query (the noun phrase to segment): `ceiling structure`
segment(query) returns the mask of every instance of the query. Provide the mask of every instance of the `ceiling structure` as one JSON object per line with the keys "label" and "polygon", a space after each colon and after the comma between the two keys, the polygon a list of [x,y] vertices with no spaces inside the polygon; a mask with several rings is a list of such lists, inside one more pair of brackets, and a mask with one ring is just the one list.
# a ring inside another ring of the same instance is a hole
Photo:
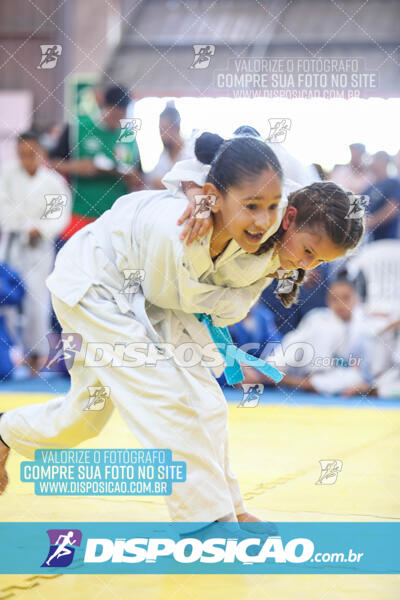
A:
{"label": "ceiling structure", "polygon": [[[122,32],[121,41],[112,55],[106,70],[109,79],[123,83],[133,90],[136,97],[151,96],[209,96],[232,95],[232,89],[260,89],[260,79],[256,77],[238,78],[238,74],[249,73],[263,75],[261,90],[284,89],[357,89],[361,97],[378,96],[385,97],[400,96],[400,48],[398,31],[400,4],[399,0],[351,0],[347,1],[325,0],[286,0],[282,1],[250,0],[147,0],[137,3],[126,0],[122,2]],[[205,53],[212,53],[207,68],[193,68],[195,45],[211,46]],[[338,69],[336,79],[330,74],[336,64]],[[269,59],[262,64],[254,60],[259,58]],[[348,63],[335,63],[335,59],[345,59]],[[318,76],[310,75],[310,70],[317,69]],[[294,78],[294,86],[290,79],[290,72]]]}

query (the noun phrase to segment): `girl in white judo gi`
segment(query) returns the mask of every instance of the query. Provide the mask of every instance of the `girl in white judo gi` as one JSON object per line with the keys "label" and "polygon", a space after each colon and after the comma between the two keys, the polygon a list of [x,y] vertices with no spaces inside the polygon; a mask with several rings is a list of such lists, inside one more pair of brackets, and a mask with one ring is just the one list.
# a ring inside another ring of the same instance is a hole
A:
{"label": "girl in white judo gi", "polygon": [[[36,448],[69,448],[97,435],[109,418],[114,406],[145,448],[171,448],[174,460],[186,460],[187,481],[174,485],[172,496],[166,497],[171,521],[260,520],[246,512],[238,483],[229,467],[226,401],[214,377],[202,359],[191,367],[180,366],[174,359],[158,360],[156,369],[145,365],[131,366],[85,367],[85,358],[93,362],[90,342],[102,341],[110,345],[138,342],[151,346],[157,356],[157,345],[167,342],[177,346],[195,340],[201,348],[212,342],[207,330],[193,313],[211,314],[213,325],[224,327],[243,319],[268,283],[266,276],[275,272],[280,263],[278,249],[285,256],[284,244],[278,242],[262,247],[279,227],[282,171],[273,151],[260,140],[250,137],[238,137],[223,143],[204,135],[196,142],[196,157],[210,166],[203,194],[216,196],[211,206],[213,226],[207,237],[188,246],[180,242],[177,220],[184,207],[184,197],[174,197],[168,191],[138,192],[120,198],[108,212],[76,234],[59,253],[54,271],[47,281],[56,313],[65,332],[78,332],[82,337],[82,349],[77,353],[71,370],[71,391],[66,395],[41,404],[6,411],[0,419],[0,460],[4,465],[9,446],[25,456],[32,457]],[[289,246],[302,243],[304,234],[313,236],[315,260],[333,260],[357,244],[362,233],[362,223],[344,220],[349,208],[349,198],[335,185],[334,209],[320,211],[326,220],[336,219],[335,224],[317,233],[296,231],[295,218],[302,211],[292,207],[283,226]],[[87,411],[88,386],[109,386],[112,395],[102,411]],[[131,295],[123,293],[125,275],[133,270],[145,272],[140,291]],[[112,361],[116,354],[110,351],[105,358]],[[7,481],[3,470],[3,489]],[[332,230],[339,235],[332,240]]]}

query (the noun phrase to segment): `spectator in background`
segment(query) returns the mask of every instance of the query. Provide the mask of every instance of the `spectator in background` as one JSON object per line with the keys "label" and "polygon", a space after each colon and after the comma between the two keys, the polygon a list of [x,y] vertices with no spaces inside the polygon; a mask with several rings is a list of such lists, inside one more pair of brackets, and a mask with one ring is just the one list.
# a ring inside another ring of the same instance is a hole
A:
{"label": "spectator in background", "polygon": [[381,398],[392,398],[400,401],[400,319],[389,318],[384,328],[381,327],[374,339],[369,341],[373,343],[370,354],[374,359],[378,358],[378,368],[374,368],[372,377],[365,377],[363,381],[344,390],[343,395],[348,396],[359,395],[357,394],[377,396]]}
{"label": "spectator in background", "polygon": [[350,162],[346,165],[337,165],[332,172],[330,179],[344,188],[349,190],[356,194],[361,194],[365,188],[372,183],[366,164],[366,154],[364,144],[358,143],[354,143],[349,146],[351,157]]}
{"label": "spectator in background", "polygon": [[171,169],[176,162],[189,158],[193,158],[193,149],[182,138],[180,132],[180,115],[177,109],[172,104],[168,104],[160,115],[159,126],[160,134],[164,148],[157,164],[153,171],[149,175],[149,189],[165,189],[162,180],[163,176]]}
{"label": "spectator in background", "polygon": [[42,150],[35,132],[28,132],[19,136],[17,144],[18,161],[5,167],[0,176],[0,226],[1,230],[0,249],[0,261],[9,263],[21,276],[26,290],[23,306],[23,341],[28,363],[33,374],[38,372],[47,356],[48,346],[46,336],[49,330],[50,320],[50,297],[44,281],[53,269],[55,256],[54,241],[70,219],[71,204],[69,188],[64,178],[53,170],[44,166]]}
{"label": "spectator in background", "polygon": [[399,179],[388,176],[388,167],[390,160],[389,155],[383,151],[379,151],[372,158],[371,170],[374,178],[374,183],[365,189],[363,193],[369,197],[368,213],[367,218],[367,228],[370,240],[395,239],[399,237],[399,214],[400,192],[400,183]]}
{"label": "spectator in background", "polygon": [[136,139],[132,139],[132,135],[127,137],[128,142],[123,140],[120,120],[126,118],[126,110],[131,100],[127,90],[120,86],[111,86],[105,92],[100,120],[95,122],[87,115],[78,117],[73,125],[66,126],[55,148],[49,152],[49,156],[55,169],[60,173],[70,178],[73,190],[73,212],[71,222],[62,236],[66,240],[77,231],[103,214],[120,196],[142,188],[142,174],[138,147]]}
{"label": "spectator in background", "polygon": [[370,387],[376,376],[386,368],[390,351],[388,344],[377,336],[386,322],[385,318],[368,315],[358,297],[355,284],[347,279],[345,275],[341,275],[338,279],[330,284],[327,294],[327,308],[314,309],[304,317],[297,328],[285,336],[282,341],[283,355],[287,361],[283,369],[286,374],[280,384],[298,389],[325,394],[340,394],[349,395],[359,389],[363,390]]}
{"label": "spectator in background", "polygon": [[351,362],[352,356],[356,360],[359,356],[360,341],[365,332],[365,314],[360,305],[358,296],[352,283],[343,278],[339,278],[329,286],[327,294],[327,307],[315,309],[308,313],[301,321],[296,329],[285,336],[282,343],[284,353],[293,344],[307,344],[304,354],[311,358],[303,365],[285,367],[286,374],[282,384],[322,393],[338,393],[349,386],[364,381],[358,368],[352,368]]}
{"label": "spectator in background", "polygon": [[14,369],[22,363],[23,356],[17,344],[18,342],[17,335],[13,338],[8,329],[7,324],[7,312],[10,307],[15,307],[21,304],[24,293],[24,287],[21,279],[17,273],[6,263],[0,263],[0,377],[1,381],[12,377],[14,373]]}

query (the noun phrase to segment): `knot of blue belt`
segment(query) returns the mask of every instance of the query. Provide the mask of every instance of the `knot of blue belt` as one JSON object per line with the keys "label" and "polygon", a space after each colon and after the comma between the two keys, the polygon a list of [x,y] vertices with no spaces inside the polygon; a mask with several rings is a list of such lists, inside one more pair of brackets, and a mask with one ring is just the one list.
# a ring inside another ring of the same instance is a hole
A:
{"label": "knot of blue belt", "polygon": [[198,313],[195,313],[196,318],[201,322],[205,323],[214,342],[224,359],[226,366],[224,373],[226,380],[229,385],[234,385],[244,380],[244,377],[240,362],[244,365],[251,366],[264,374],[277,383],[282,380],[283,375],[279,370],[262,360],[244,352],[234,344],[229,331],[226,327],[218,327],[214,326],[210,315]]}

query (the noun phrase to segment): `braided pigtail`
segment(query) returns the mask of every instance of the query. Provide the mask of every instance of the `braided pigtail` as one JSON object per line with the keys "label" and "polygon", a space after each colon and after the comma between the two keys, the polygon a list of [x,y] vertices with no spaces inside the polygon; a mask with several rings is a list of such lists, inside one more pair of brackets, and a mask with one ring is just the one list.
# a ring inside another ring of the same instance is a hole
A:
{"label": "braided pigtail", "polygon": [[304,283],[305,279],[306,271],[303,269],[297,269],[291,276],[287,278],[279,279],[275,294],[279,299],[284,307],[288,308],[297,302],[301,285]]}

